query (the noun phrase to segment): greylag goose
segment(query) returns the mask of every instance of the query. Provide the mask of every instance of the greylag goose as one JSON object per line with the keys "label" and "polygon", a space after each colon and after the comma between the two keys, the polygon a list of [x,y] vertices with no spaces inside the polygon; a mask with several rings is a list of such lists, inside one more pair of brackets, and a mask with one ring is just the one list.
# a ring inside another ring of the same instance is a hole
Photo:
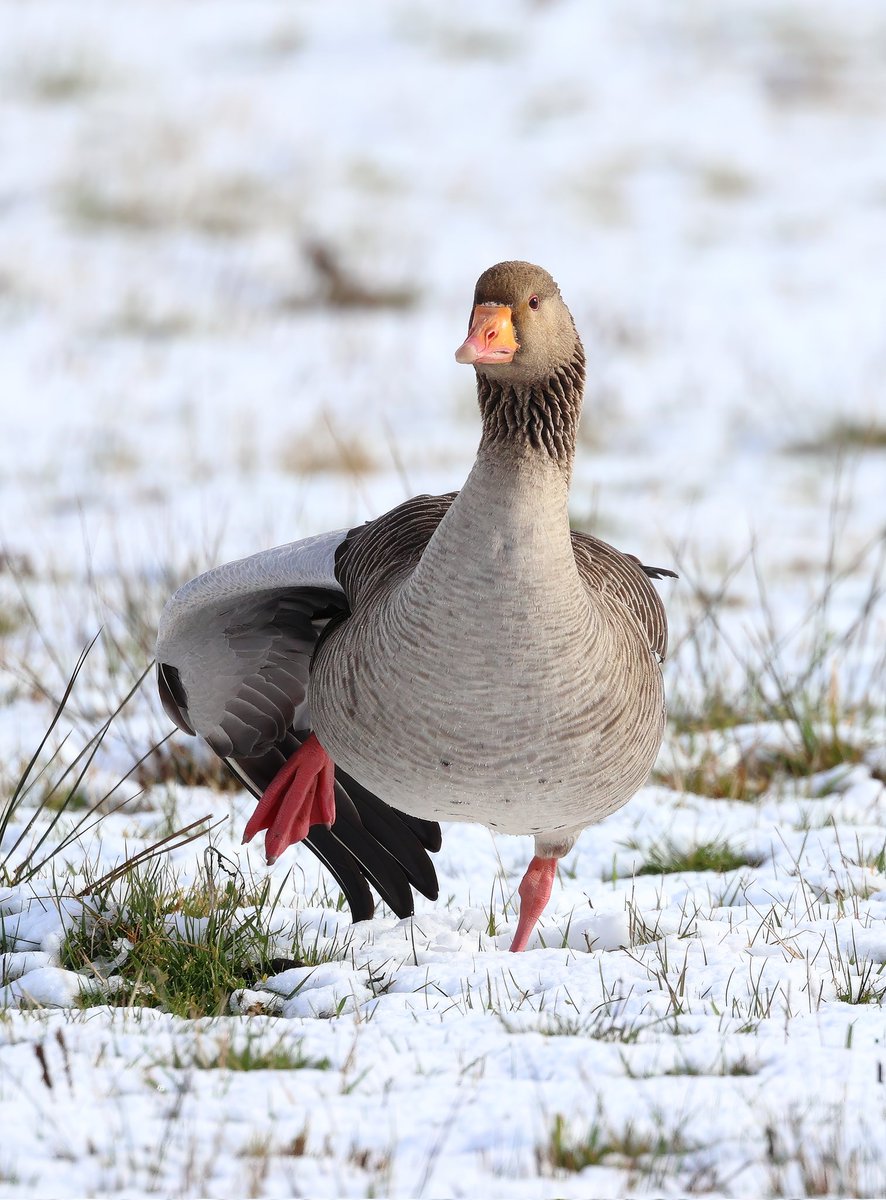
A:
{"label": "greylag goose", "polygon": [[460,493],[416,497],[360,527],[310,537],[207,571],[178,590],[164,609],[157,646],[159,691],[167,712],[183,731],[201,734],[259,799],[243,841],[264,830],[268,862],[302,839],[338,879],[356,921],[373,915],[369,881],[400,917],[413,913],[412,886],[433,900],[438,882],[428,853],[440,848],[439,820],[481,822],[497,832],[535,835],[535,852],[519,888],[520,912],[511,950],[524,950],[550,895],[558,861],[583,829],[627,802],[647,778],[664,734],[665,704],[661,669],[668,637],[665,610],[650,580],[674,572],[649,567],[592,536],[570,531],[567,502],[585,374],[584,352],[572,318],[551,275],[528,262],[502,262],[483,273],[476,286],[468,333],[455,358],[475,368],[483,432],[475,463]]}

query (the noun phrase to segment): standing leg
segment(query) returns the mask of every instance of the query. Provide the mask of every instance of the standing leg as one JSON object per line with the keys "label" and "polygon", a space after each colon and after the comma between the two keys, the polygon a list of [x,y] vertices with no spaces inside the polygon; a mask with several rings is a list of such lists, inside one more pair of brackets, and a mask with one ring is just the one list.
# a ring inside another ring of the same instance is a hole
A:
{"label": "standing leg", "polygon": [[540,916],[548,902],[556,872],[557,858],[543,858],[536,855],[531,861],[520,884],[518,891],[520,898],[520,912],[516,934],[510,948],[511,952],[519,952],[524,950]]}

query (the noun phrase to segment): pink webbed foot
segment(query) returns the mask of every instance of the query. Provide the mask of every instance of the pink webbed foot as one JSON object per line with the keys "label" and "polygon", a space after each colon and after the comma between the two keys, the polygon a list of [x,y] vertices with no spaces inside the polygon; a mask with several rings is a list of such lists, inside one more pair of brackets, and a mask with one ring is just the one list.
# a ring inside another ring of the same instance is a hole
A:
{"label": "pink webbed foot", "polygon": [[260,830],[266,830],[265,849],[268,864],[272,864],[288,846],[304,839],[313,824],[329,826],[335,821],[334,765],[313,732],[284,765],[266,789],[244,831],[243,842],[248,843]]}
{"label": "pink webbed foot", "polygon": [[534,856],[525,873],[518,890],[520,898],[520,911],[517,929],[510,948],[510,952],[519,952],[525,949],[534,928],[550,897],[556,872],[557,858],[542,858]]}

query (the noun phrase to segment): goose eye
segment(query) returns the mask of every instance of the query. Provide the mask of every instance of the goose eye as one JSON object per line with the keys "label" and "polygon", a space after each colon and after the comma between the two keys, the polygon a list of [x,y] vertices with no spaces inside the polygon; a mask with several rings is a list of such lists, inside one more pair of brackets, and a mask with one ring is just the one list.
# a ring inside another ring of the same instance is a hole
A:
{"label": "goose eye", "polygon": [[539,308],[539,297],[536,295],[532,295],[529,299],[528,304],[531,310],[536,310]]}

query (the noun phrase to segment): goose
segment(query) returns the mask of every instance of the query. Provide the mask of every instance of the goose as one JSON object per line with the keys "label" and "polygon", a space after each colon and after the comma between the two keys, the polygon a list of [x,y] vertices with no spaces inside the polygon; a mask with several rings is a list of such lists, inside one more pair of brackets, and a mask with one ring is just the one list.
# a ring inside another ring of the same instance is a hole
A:
{"label": "goose", "polygon": [[518,890],[521,905],[511,951],[525,950],[550,896],[558,862],[572,847],[581,831],[626,803],[647,779],[663,737],[666,707],[661,667],[668,646],[666,613],[652,581],[675,572],[646,566],[597,538],[569,530],[568,498],[585,377],[585,356],[574,322],[550,273],[533,264],[510,260],[487,269],[476,283],[467,336],[454,357],[475,370],[482,433],[475,463],[459,493],[417,496],[359,527],[320,534],[208,570],[176,591],[163,610],[157,642],[158,685],[164,708],[183,732],[201,735],[260,801],[245,828],[244,843],[263,831],[268,863],[302,840],[336,877],[356,922],[373,916],[372,886],[400,918],[414,913],[413,888],[433,901],[439,891],[431,855],[441,847],[440,821],[479,822],[500,833],[533,835],[535,850]]}

